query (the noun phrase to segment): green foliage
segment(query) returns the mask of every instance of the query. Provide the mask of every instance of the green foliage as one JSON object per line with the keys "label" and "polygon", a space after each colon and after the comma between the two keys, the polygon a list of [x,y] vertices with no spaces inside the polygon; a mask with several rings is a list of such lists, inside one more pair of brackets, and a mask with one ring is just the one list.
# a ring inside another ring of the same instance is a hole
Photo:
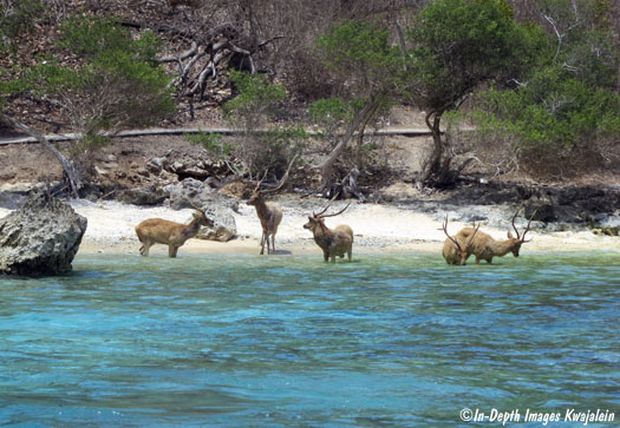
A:
{"label": "green foliage", "polygon": [[285,172],[288,162],[295,154],[300,153],[303,149],[309,136],[302,126],[281,126],[261,133],[254,136],[256,145],[254,150],[251,151],[248,158],[253,174],[259,174],[266,169],[268,169],[277,175],[281,175]]}
{"label": "green foliage", "polygon": [[353,116],[354,108],[351,103],[347,102],[341,98],[327,98],[315,101],[310,105],[308,110],[311,119],[315,122],[326,125],[328,127],[332,126],[345,121],[351,120]]}
{"label": "green foliage", "polygon": [[105,19],[79,17],[71,19],[61,26],[60,46],[83,58],[81,65],[75,68],[64,67],[53,61],[44,62],[30,69],[25,78],[32,90],[39,94],[68,99],[72,110],[67,113],[85,134],[94,134],[100,130],[117,129],[128,126],[145,126],[156,122],[163,116],[173,111],[175,107],[171,92],[166,87],[170,79],[161,68],[151,61],[158,45],[151,32],[134,40],[128,31]]}
{"label": "green foliage", "polygon": [[584,82],[576,79],[555,67],[550,67],[540,70],[528,81],[528,85],[516,91],[508,91],[490,90],[482,96],[480,105],[484,112],[493,114],[493,122],[489,122],[489,118],[482,121],[483,126],[497,125],[509,132],[518,136],[520,144],[524,147],[545,146],[555,148],[571,148],[590,141],[596,137],[610,137],[620,131],[620,96],[612,92],[591,87]]}
{"label": "green foliage", "polygon": [[197,134],[187,134],[185,137],[190,143],[201,146],[211,154],[220,159],[224,159],[228,157],[232,154],[232,148],[231,144],[223,142],[221,136],[222,135],[202,132]]}
{"label": "green foliage", "polygon": [[15,43],[13,39],[17,38],[26,33],[30,32],[34,26],[34,24],[41,16],[45,9],[41,0],[17,0],[13,1],[6,1],[0,4],[0,39],[6,37],[11,43]]}
{"label": "green foliage", "polygon": [[66,21],[60,26],[61,36],[58,42],[58,46],[68,50],[74,54],[83,57],[97,58],[103,55],[115,52],[122,52],[130,55],[138,61],[150,61],[154,58],[160,47],[160,42],[151,30],[143,32],[138,39],[132,39],[130,31],[106,18],[95,18],[73,17]]}
{"label": "green foliage", "polygon": [[377,90],[383,91],[393,87],[399,76],[399,71],[402,66],[402,59],[398,50],[389,44],[389,33],[387,29],[371,23],[359,21],[348,21],[332,28],[317,40],[317,45],[323,62],[327,68],[341,78],[348,82],[349,90],[354,92],[353,96],[358,97]]}
{"label": "green foliage", "polygon": [[224,104],[223,108],[226,114],[230,117],[236,116],[244,118],[259,116],[265,114],[286,98],[286,91],[283,86],[270,83],[264,75],[254,75],[238,71],[232,71],[230,76],[234,86],[236,87],[239,93],[236,97]]}
{"label": "green foliage", "polygon": [[441,112],[456,107],[460,99],[475,88],[482,82],[489,80],[503,80],[516,76],[527,67],[535,63],[546,44],[546,40],[540,28],[521,26],[514,21],[511,7],[506,0],[440,0],[429,3],[422,11],[409,35],[414,47],[410,55],[411,65],[411,85],[414,101],[422,107]]}
{"label": "green foliage", "polygon": [[620,95],[616,91],[619,50],[612,34],[610,24],[604,16],[610,5],[607,0],[586,1],[576,0],[539,0],[543,13],[551,19],[559,32],[563,34],[561,44],[554,33],[548,34],[548,59],[545,64],[537,64],[522,80],[523,84],[516,90],[490,90],[482,94],[479,100],[480,111],[475,112],[479,138],[483,141],[490,136],[510,141],[524,168],[538,174],[555,174],[578,173],[596,164],[601,165],[615,155],[606,152],[615,145],[620,134]]}

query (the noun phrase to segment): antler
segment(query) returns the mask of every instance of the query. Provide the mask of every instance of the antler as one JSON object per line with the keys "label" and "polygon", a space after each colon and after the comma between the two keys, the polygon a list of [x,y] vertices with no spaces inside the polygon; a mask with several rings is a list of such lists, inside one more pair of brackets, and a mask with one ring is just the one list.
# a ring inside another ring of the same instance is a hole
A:
{"label": "antler", "polygon": [[351,202],[349,202],[344,208],[339,211],[335,213],[329,214],[323,214],[327,208],[327,207],[320,213],[317,215],[315,215],[315,217],[320,218],[324,218],[336,216],[341,214],[350,206]]}
{"label": "antler", "polygon": [[528,242],[532,240],[525,241],[525,237],[526,233],[530,230],[530,225],[532,220],[535,216],[538,210],[539,209],[536,209],[530,218],[526,227],[526,228],[523,233],[521,239],[522,242]]}
{"label": "antler", "polygon": [[448,219],[448,215],[447,213],[442,227],[442,228],[447,237],[454,243],[459,251],[462,251],[462,249],[457,240],[451,236],[449,234],[447,231]]}
{"label": "antler", "polygon": [[525,235],[530,229],[531,222],[536,214],[538,210],[539,209],[536,209],[530,218],[526,227],[522,235],[520,234],[519,233],[514,223],[519,210],[516,211],[512,219],[512,226],[516,233],[516,237],[522,242],[528,242],[530,241],[525,241]]}
{"label": "antler", "polygon": [[[282,177],[280,181],[276,187],[268,189],[261,191],[265,194],[274,192],[280,189],[285,183],[288,178],[291,169],[293,164],[297,158],[298,156],[299,155],[295,155],[291,160],[284,175]],[[264,176],[260,183],[259,184],[263,182]]]}
{"label": "antler", "polygon": [[515,225],[515,220],[519,212],[519,209],[517,209],[517,210],[513,216],[512,221],[512,226],[516,234],[516,238],[519,239],[520,239],[520,235],[516,226]]}
{"label": "antler", "polygon": [[262,177],[257,183],[256,188],[255,186],[254,192],[257,192],[259,190],[262,183],[266,177],[268,172],[268,169],[266,169]]}
{"label": "antler", "polygon": [[469,248],[472,243],[474,238],[480,227],[480,223],[479,222],[477,226],[474,222],[474,231],[468,240],[466,245],[466,249]]}
{"label": "antler", "polygon": [[319,217],[329,208],[331,204],[340,194],[340,192],[338,192],[332,197],[324,208],[318,213],[315,213],[313,210],[313,216],[315,217]]}

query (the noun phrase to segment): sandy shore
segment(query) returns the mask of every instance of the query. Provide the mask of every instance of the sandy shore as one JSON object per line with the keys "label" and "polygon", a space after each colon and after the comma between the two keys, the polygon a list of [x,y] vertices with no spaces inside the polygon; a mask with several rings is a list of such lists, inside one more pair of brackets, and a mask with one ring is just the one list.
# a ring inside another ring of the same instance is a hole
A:
{"label": "sandy shore", "polygon": [[[340,217],[327,219],[326,224],[332,227],[341,223],[349,224],[354,230],[354,253],[400,252],[419,251],[440,253],[445,236],[441,228],[441,222],[447,211],[440,209],[427,209],[423,212],[414,206],[402,206],[355,203]],[[139,246],[134,230],[135,225],[147,218],[157,217],[185,223],[191,218],[191,210],[176,211],[166,207],[141,207],[110,201],[94,203],[83,200],[71,201],[74,209],[88,219],[88,227],[80,249],[80,253],[136,253]],[[521,251],[582,251],[590,249],[620,251],[620,238],[596,235],[589,230],[556,232],[544,232],[542,224],[534,224],[527,237],[533,241],[525,244]],[[239,214],[235,214],[239,238],[223,243],[191,239],[179,252],[220,253],[258,253],[261,229],[253,207],[240,203]],[[280,202],[285,213],[276,237],[276,248],[280,254],[319,253],[310,233],[302,227],[311,209],[304,206],[312,205],[312,201],[296,202],[289,199]],[[510,226],[510,207],[471,206],[458,208],[450,212],[449,232],[454,233],[468,223],[464,220],[469,217],[484,214],[488,216],[489,224],[483,223],[482,229],[497,239],[503,239]],[[152,255],[165,255],[167,250],[163,245],[153,246]],[[0,218],[7,214],[10,210],[0,209]],[[342,208],[342,203],[334,203],[334,209]]]}

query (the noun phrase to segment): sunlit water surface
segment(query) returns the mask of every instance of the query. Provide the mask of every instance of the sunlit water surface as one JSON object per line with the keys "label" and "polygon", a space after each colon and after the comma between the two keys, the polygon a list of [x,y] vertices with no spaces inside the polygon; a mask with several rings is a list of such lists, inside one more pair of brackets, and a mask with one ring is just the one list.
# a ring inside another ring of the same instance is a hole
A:
{"label": "sunlit water surface", "polygon": [[498,259],[496,265],[449,267],[436,255],[412,254],[393,257],[362,255],[353,263],[323,264],[321,256],[205,256],[181,254],[179,258],[124,256],[78,256],[72,275],[49,279],[0,279],[0,424],[26,426],[444,426],[458,424],[461,408],[562,410],[566,408],[614,410],[620,419],[620,253],[567,254],[559,256],[536,254]]}

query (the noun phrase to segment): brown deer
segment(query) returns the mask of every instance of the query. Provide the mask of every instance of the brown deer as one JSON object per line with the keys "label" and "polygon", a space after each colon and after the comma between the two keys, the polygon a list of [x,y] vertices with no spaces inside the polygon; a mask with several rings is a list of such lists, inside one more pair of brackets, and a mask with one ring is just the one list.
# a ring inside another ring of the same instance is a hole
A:
{"label": "brown deer", "polygon": [[331,200],[323,210],[308,217],[309,221],[303,227],[310,230],[313,234],[314,239],[317,245],[323,250],[324,260],[326,263],[331,257],[331,262],[335,263],[335,256],[343,258],[346,253],[350,262],[352,255],[353,231],[348,225],[339,225],[332,229],[328,228],[324,223],[324,219],[328,217],[333,217],[341,214],[349,207],[350,202],[341,210],[332,214],[324,214],[329,207],[333,199]]}
{"label": "brown deer", "polygon": [[476,258],[476,264],[480,264],[480,260],[486,260],[488,264],[492,262],[493,257],[502,257],[509,252],[513,253],[514,257],[518,257],[520,248],[523,243],[529,242],[532,240],[525,240],[525,235],[530,229],[531,221],[535,214],[530,218],[526,227],[521,235],[515,225],[515,221],[518,211],[512,217],[512,226],[516,234],[516,238],[510,231],[508,231],[506,240],[496,240],[489,235],[483,232],[474,232],[474,228],[468,227],[464,228],[456,234],[456,239],[460,241],[468,239],[475,233],[472,243],[472,253]]}
{"label": "brown deer", "polygon": [[[265,243],[267,246],[267,253],[270,254],[275,251],[275,237],[279,225],[283,216],[282,209],[276,204],[272,202],[266,202],[265,195],[276,192],[283,186],[287,179],[292,165],[296,158],[296,155],[291,161],[285,173],[278,184],[272,188],[264,188],[263,182],[267,174],[268,170],[266,170],[262,178],[257,184],[251,196],[247,202],[247,205],[254,206],[262,228],[261,246],[260,255],[264,254]],[[271,250],[269,243],[269,236],[271,236]]]}
{"label": "brown deer", "polygon": [[473,233],[469,234],[467,238],[459,240],[458,237],[454,237],[450,236],[447,230],[448,220],[448,215],[446,215],[442,228],[447,237],[444,243],[442,254],[447,263],[453,265],[465,265],[467,260],[472,253],[473,249],[472,244],[473,244],[473,240],[477,233],[480,226],[479,224],[473,228]]}
{"label": "brown deer", "polygon": [[158,218],[153,218],[145,220],[136,226],[135,231],[142,245],[139,250],[142,256],[148,256],[150,247],[156,243],[168,245],[168,255],[172,258],[176,257],[178,249],[189,239],[195,236],[198,232],[201,226],[213,226],[213,221],[205,216],[204,211],[196,209],[193,214],[193,219],[187,224],[182,224]]}

